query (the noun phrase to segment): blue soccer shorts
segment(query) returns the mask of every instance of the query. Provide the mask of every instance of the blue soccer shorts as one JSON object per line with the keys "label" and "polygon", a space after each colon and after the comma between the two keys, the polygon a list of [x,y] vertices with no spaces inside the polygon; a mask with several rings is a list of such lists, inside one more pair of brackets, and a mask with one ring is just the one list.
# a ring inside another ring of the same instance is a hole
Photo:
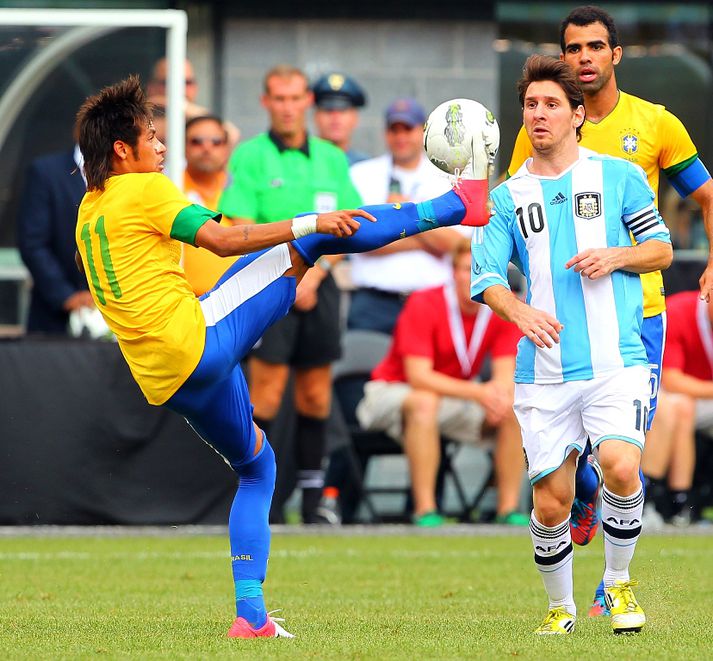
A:
{"label": "blue soccer shorts", "polygon": [[174,395],[166,402],[166,406],[184,416],[199,435],[227,460],[234,469],[252,458],[256,439],[247,384],[240,365],[241,361],[269,326],[288,312],[295,299],[296,279],[283,274],[291,267],[288,245],[283,244],[270,249],[252,254],[237,260],[212,289],[200,298],[200,304],[206,323],[206,338],[204,351],[196,368]]}
{"label": "blue soccer shorts", "polygon": [[666,313],[664,310],[661,314],[643,319],[642,334],[642,339],[647,355],[651,372],[651,387],[649,413],[648,417],[647,430],[651,428],[657,405],[658,393],[660,385],[660,381],[661,369],[665,344],[666,328]]}

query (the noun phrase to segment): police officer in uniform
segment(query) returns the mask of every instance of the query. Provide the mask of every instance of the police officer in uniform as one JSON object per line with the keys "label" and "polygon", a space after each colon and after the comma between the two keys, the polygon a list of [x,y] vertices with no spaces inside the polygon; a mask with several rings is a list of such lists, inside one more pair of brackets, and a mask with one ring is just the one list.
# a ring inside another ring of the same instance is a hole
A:
{"label": "police officer in uniform", "polygon": [[369,158],[368,155],[351,147],[352,138],[359,121],[359,109],[366,105],[366,96],[363,90],[354,79],[344,74],[332,71],[321,76],[312,86],[315,102],[314,122],[316,127],[318,136],[336,145],[344,151],[348,159],[350,165]]}

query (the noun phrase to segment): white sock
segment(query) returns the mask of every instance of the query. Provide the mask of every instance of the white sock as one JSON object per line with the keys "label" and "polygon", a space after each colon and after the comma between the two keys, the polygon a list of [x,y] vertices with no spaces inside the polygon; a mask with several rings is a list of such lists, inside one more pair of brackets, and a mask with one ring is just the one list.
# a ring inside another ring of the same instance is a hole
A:
{"label": "white sock", "polygon": [[612,586],[616,580],[629,581],[629,567],[642,527],[642,517],[644,498],[642,489],[629,496],[620,496],[612,493],[605,486],[603,490],[602,505],[602,525],[604,537],[605,561],[604,583],[606,587]]}
{"label": "white sock", "polygon": [[540,573],[548,596],[550,608],[564,606],[569,614],[576,617],[576,608],[573,596],[573,582],[572,571],[573,549],[569,524],[569,517],[563,522],[553,527],[548,527],[538,522],[533,510],[530,521],[530,531],[535,553],[534,557],[536,566]]}

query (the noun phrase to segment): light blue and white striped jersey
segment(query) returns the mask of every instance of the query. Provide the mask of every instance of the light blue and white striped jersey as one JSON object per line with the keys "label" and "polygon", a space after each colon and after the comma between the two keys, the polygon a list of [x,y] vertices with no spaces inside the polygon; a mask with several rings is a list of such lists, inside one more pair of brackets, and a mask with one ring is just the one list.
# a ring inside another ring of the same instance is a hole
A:
{"label": "light blue and white striped jersey", "polygon": [[632,246],[629,231],[638,242],[655,239],[670,243],[670,235],[653,202],[654,195],[641,168],[622,159],[599,154],[580,148],[579,159],[558,177],[535,176],[527,170],[528,161],[509,179],[490,193],[495,213],[482,233],[482,241],[474,238],[471,294],[475,300],[482,301],[482,291],[497,284],[508,287],[507,266],[511,259],[525,275],[527,282],[527,303],[556,317],[563,325],[559,344],[541,350],[528,338],[522,338],[518,346],[515,382],[542,384],[591,379],[621,367],[649,364],[641,339],[642,309],[642,290],[639,275],[621,270],[593,281],[564,266],[567,261],[585,249]]}

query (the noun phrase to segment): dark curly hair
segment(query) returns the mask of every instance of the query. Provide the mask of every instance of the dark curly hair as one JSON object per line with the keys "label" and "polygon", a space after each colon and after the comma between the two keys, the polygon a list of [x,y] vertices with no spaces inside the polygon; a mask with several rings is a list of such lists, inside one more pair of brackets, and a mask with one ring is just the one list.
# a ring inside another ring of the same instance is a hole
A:
{"label": "dark curly hair", "polygon": [[103,89],[97,94],[86,99],[79,110],[76,121],[76,129],[80,149],[84,158],[84,166],[88,190],[103,190],[111,171],[115,140],[121,140],[130,146],[135,157],[138,158],[137,145],[142,129],[152,121],[152,107],[143,90],[138,76],[133,75],[120,82]]}

